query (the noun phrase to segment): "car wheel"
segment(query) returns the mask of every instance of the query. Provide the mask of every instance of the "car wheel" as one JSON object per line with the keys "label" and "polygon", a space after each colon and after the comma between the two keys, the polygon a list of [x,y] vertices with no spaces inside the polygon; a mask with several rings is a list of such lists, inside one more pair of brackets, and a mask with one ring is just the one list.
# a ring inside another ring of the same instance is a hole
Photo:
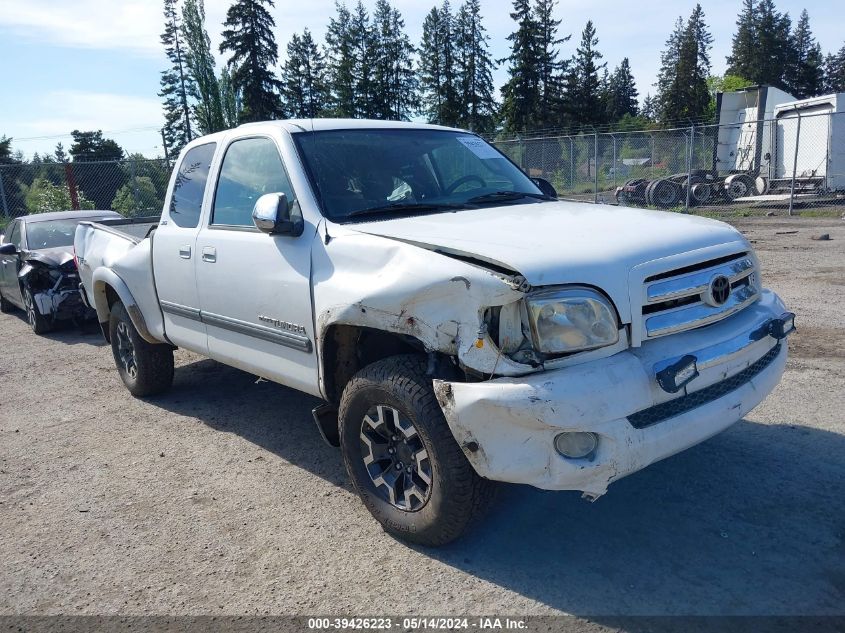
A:
{"label": "car wheel", "polygon": [[3,297],[2,292],[0,292],[0,313],[9,313],[13,311],[15,306],[10,302]]}
{"label": "car wheel", "polygon": [[28,286],[23,289],[23,301],[28,323],[35,334],[42,335],[52,330],[52,323],[50,319],[40,314],[39,312],[31,290]]}
{"label": "car wheel", "polygon": [[144,340],[137,331],[121,301],[117,301],[112,307],[109,324],[111,346],[118,371],[125,385],[133,396],[140,397],[155,395],[165,391],[171,387],[174,373],[173,349],[167,344],[152,344]]}
{"label": "car wheel", "polygon": [[675,183],[666,179],[655,181],[652,186],[651,197],[653,205],[662,208],[669,208],[677,206],[679,203],[682,191],[681,187]]}
{"label": "car wheel", "polygon": [[388,533],[409,541],[430,546],[442,545],[459,537],[492,499],[496,484],[478,476],[454,439],[433,392],[431,378],[426,376],[426,360],[413,354],[388,358],[369,365],[355,375],[344,390],[339,409],[341,448],[348,473],[365,506]]}

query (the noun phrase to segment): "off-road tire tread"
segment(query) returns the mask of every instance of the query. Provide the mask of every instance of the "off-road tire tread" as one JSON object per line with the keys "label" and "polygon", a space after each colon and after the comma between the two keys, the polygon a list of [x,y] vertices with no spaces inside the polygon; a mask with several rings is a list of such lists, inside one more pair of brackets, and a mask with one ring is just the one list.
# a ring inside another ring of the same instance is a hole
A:
{"label": "off-road tire tread", "polygon": [[[352,400],[359,391],[376,386],[405,398],[409,407],[417,412],[415,423],[420,431],[438,448],[438,458],[433,465],[441,475],[441,484],[446,492],[448,510],[433,529],[415,533],[395,531],[382,523],[385,530],[401,538],[429,546],[443,545],[456,539],[475,521],[479,519],[493,501],[497,487],[495,483],[478,476],[459,447],[445,419],[432,387],[432,378],[426,375],[426,359],[419,355],[408,354],[390,357],[374,363],[360,370],[349,382],[343,392],[339,407],[340,424],[345,425],[345,414]],[[344,461],[354,484],[358,486],[344,450]],[[443,472],[458,476],[442,477]],[[378,515],[368,505],[368,509],[379,519]],[[341,426],[341,439],[345,435]],[[361,424],[356,419],[352,424]]]}
{"label": "off-road tire tread", "polygon": [[[118,301],[112,307],[109,320],[110,339],[112,343],[112,350],[119,374],[125,385],[132,395],[139,398],[161,394],[169,389],[172,385],[174,374],[174,366],[173,349],[167,344],[152,344],[144,340],[136,330],[122,302]],[[138,374],[134,381],[126,375],[119,360],[117,352],[117,344],[116,325],[119,320],[124,320],[128,323],[135,351],[138,368]]]}

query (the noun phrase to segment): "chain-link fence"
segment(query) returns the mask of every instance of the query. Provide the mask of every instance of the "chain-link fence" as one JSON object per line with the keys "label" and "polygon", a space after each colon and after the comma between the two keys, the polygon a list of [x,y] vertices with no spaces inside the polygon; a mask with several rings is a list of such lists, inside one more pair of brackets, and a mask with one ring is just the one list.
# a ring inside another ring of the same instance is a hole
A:
{"label": "chain-link fence", "polygon": [[80,209],[111,209],[129,216],[160,214],[170,175],[170,164],[162,159],[97,162],[47,162],[0,165],[0,214],[6,218],[36,213]]}
{"label": "chain-link fence", "polygon": [[616,132],[584,132],[580,134],[499,140],[494,144],[532,177],[550,180],[561,198],[690,211],[694,208],[745,210],[759,208],[790,213],[807,207],[828,209],[833,213],[845,211],[845,112],[792,109],[777,111],[775,119],[742,121],[725,125],[693,125],[678,128]]}
{"label": "chain-link fence", "polygon": [[[838,213],[845,211],[845,111],[845,102],[827,107],[783,108],[768,120],[742,120],[726,125],[693,125],[678,128],[613,132],[599,132],[494,141],[496,146],[533,177],[551,181],[561,198],[678,210],[735,210],[744,212],[756,208],[788,213],[809,208]],[[108,162],[32,163],[0,165],[0,220],[25,214],[68,209],[112,209],[128,216],[160,213],[172,166],[162,159]]]}

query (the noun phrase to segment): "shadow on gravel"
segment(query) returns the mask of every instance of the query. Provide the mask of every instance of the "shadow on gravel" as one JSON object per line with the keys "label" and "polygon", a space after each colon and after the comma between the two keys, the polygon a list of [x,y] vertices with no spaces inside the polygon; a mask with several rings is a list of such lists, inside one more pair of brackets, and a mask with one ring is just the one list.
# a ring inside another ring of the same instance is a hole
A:
{"label": "shadow on gravel", "polygon": [[[742,422],[712,440],[611,485],[609,493],[591,505],[572,492],[545,492],[522,486],[504,486],[492,512],[463,538],[444,548],[415,550],[464,572],[560,610],[614,626],[613,615],[842,614],[845,605],[845,436],[797,425]],[[173,391],[149,403],[178,414],[194,417],[216,430],[233,433],[338,486],[350,487],[338,451],[323,444],[309,413],[318,400],[207,359],[178,367]]]}
{"label": "shadow on gravel", "polygon": [[150,404],[180,415],[194,417],[217,431],[233,433],[260,447],[278,455],[287,461],[338,485],[343,485],[347,477],[338,451],[326,445],[320,436],[310,411],[321,402],[316,398],[268,381],[260,381],[253,375],[207,359],[176,367],[173,389],[163,396],[148,399]]}
{"label": "shadow on gravel", "polygon": [[601,615],[708,615],[845,614],[845,436],[794,424],[766,425],[744,421],[707,442],[611,485],[608,494],[591,505],[575,493],[545,492],[521,486],[505,486],[494,510],[479,528],[447,548],[424,552],[458,569],[555,608],[601,622]]}
{"label": "shadow on gravel", "polygon": [[[96,320],[91,320],[78,324],[68,320],[57,321],[53,330],[40,337],[56,342],[71,345],[85,344],[99,347],[107,345],[101,333],[99,325]],[[19,319],[21,323],[26,329],[25,336],[37,336],[31,330],[26,318],[26,313],[20,310],[16,310],[10,315]]]}

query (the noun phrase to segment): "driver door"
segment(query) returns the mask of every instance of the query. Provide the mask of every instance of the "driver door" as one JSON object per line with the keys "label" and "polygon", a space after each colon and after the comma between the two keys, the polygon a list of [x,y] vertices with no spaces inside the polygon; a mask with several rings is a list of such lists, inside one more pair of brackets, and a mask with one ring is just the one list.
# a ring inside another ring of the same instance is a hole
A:
{"label": "driver door", "polygon": [[[18,253],[13,255],[0,255],[0,290],[6,300],[19,307],[23,307],[23,303],[18,275],[20,268],[20,257]],[[19,253],[22,248],[23,241],[21,220],[15,220],[10,227],[4,243],[12,243],[16,245]]]}

